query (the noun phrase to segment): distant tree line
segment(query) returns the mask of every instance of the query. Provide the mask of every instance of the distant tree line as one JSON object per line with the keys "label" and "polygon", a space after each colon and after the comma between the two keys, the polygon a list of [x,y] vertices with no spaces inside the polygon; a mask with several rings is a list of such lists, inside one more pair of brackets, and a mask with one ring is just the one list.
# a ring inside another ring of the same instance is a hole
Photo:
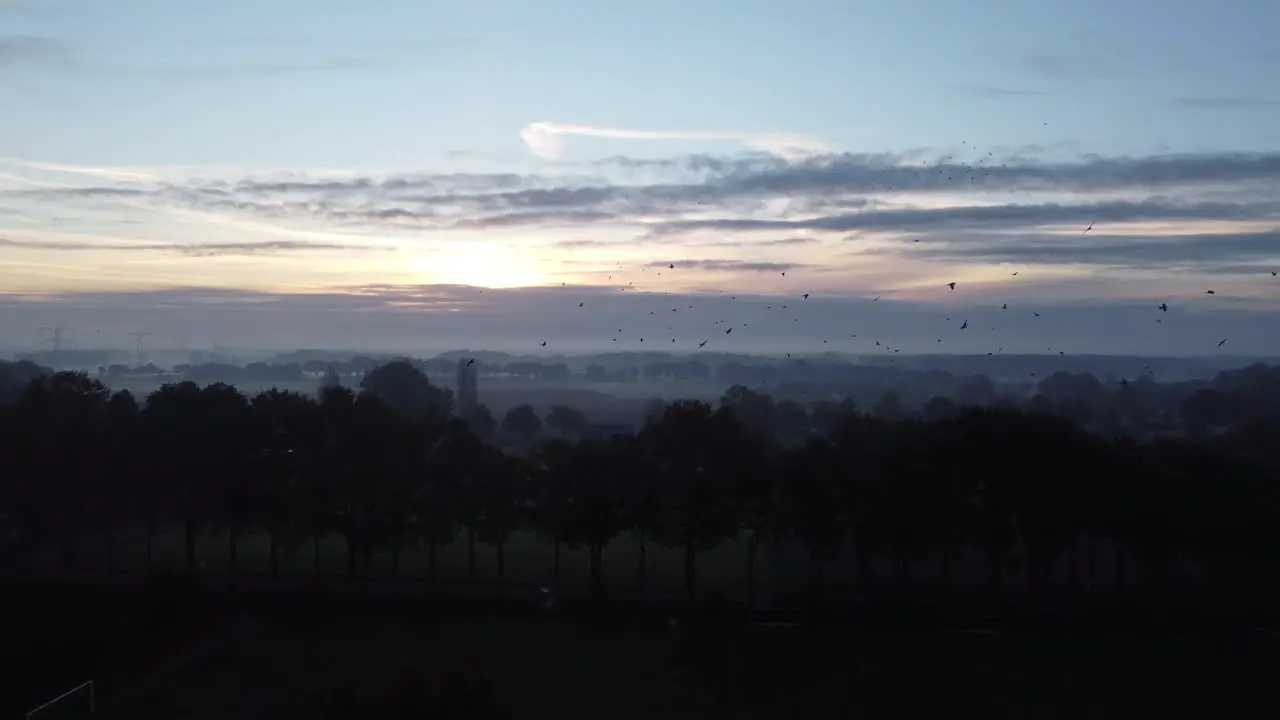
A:
{"label": "distant tree line", "polygon": [[[797,359],[779,363],[763,360],[754,364],[735,360],[715,364],[690,358],[656,360],[640,365],[614,366],[591,363],[579,372],[565,364],[521,360],[502,363],[474,362],[480,375],[546,383],[660,383],[671,381],[741,386],[767,391],[774,397],[807,406],[831,399],[853,398],[860,405],[911,414],[928,407],[941,412],[949,406],[1031,409],[1065,415],[1080,425],[1113,433],[1123,429],[1131,433],[1206,432],[1264,417],[1280,406],[1280,371],[1262,364],[1221,372],[1209,379],[1159,382],[1147,371],[1125,379],[1064,370],[1025,377],[1020,381],[997,381],[983,373],[955,374],[939,370],[909,369],[883,365]],[[220,382],[264,385],[302,383],[325,375],[355,380],[387,361],[357,355],[341,361],[255,362],[242,366],[219,363],[181,364],[167,370],[150,364],[136,368],[114,365],[100,368],[99,377],[110,385],[129,376],[150,376],[162,381],[184,380],[202,384]],[[408,362],[424,374],[452,379],[458,358],[452,355]],[[10,389],[41,368],[25,361],[16,381],[5,383]],[[502,424],[481,418],[481,426]]]}
{"label": "distant tree line", "polygon": [[[860,412],[852,402],[815,403],[811,413],[742,386],[730,387],[718,405],[680,400],[655,408],[639,433],[602,439],[572,440],[583,419],[568,407],[547,416],[560,436],[506,452],[485,442],[466,420],[453,418],[452,393],[432,384],[411,362],[394,362],[371,369],[357,391],[331,386],[314,398],[276,389],[248,397],[227,384],[172,383],[140,401],[79,372],[34,374],[0,413],[0,510],[7,524],[7,563],[11,568],[46,548],[69,548],[89,532],[101,540],[106,572],[114,566],[116,532],[127,523],[142,526],[150,539],[166,524],[182,528],[186,570],[196,572],[195,538],[208,527],[226,532],[228,565],[235,573],[239,538],[252,531],[268,536],[273,576],[281,550],[308,539],[319,563],[319,541],[334,534],[345,540],[347,573],[355,581],[367,575],[372,552],[388,552],[394,576],[406,547],[426,547],[429,579],[437,579],[436,550],[453,542],[465,542],[472,576],[477,542],[496,548],[499,578],[504,572],[503,549],[517,530],[531,529],[548,539],[558,575],[560,548],[587,549],[592,588],[603,594],[603,550],[622,533],[683,552],[686,593],[697,593],[699,556],[730,539],[741,542],[746,587],[754,589],[756,555],[764,544],[794,543],[806,549],[811,589],[821,591],[825,568],[849,552],[862,595],[947,596],[956,554],[969,551],[985,557],[993,603],[1005,598],[1015,566],[1033,597],[1044,591],[1043,577],[1064,561],[1078,590],[1087,587],[1097,570],[1093,551],[1101,542],[1117,546],[1116,588],[1166,587],[1176,562],[1193,561],[1201,580],[1271,598],[1280,530],[1276,415],[1260,414],[1228,432],[1194,441],[1167,439],[1143,443],[1086,433],[1063,417],[1019,409],[934,408],[929,417]],[[1222,403],[1255,403],[1259,393],[1248,382],[1275,382],[1276,369],[1253,369],[1222,380],[1215,400],[1195,395],[1212,415]],[[509,431],[535,439],[543,421],[526,405],[503,420]],[[940,567],[940,582],[917,586],[912,575],[923,562]],[[647,567],[641,559],[634,584],[645,587]],[[9,367],[9,381],[33,370]],[[874,569],[886,563],[893,570],[883,578]]]}

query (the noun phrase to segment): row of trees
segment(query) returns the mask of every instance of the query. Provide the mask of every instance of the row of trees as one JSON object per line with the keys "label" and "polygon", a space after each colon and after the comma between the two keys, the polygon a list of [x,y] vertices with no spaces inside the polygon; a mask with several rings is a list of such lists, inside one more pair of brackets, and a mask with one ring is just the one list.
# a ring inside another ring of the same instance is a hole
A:
{"label": "row of trees", "polygon": [[[940,565],[945,590],[958,552],[978,552],[986,559],[993,595],[1000,598],[1015,560],[1027,568],[1026,584],[1036,594],[1050,570],[1066,559],[1075,585],[1084,585],[1095,569],[1089,548],[1110,540],[1143,572],[1136,576],[1117,563],[1117,580],[1135,576],[1160,587],[1176,559],[1193,559],[1220,581],[1226,571],[1259,587],[1272,579],[1280,534],[1275,425],[1262,424],[1204,443],[1162,441],[1143,445],[1086,434],[1060,418],[1001,410],[958,410],[940,418],[891,421],[861,414],[849,404],[831,406],[829,421],[800,442],[780,443],[772,425],[759,416],[767,398],[740,387],[729,391],[719,405],[680,400],[655,411],[639,433],[602,440],[548,440],[520,453],[501,451],[449,414],[451,398],[407,363],[394,363],[371,372],[360,391],[328,386],[317,398],[275,390],[248,397],[228,385],[166,384],[141,403],[82,374],[60,373],[34,378],[0,417],[0,512],[9,518],[11,559],[52,547],[66,549],[89,533],[101,539],[109,571],[117,532],[127,524],[143,526],[149,540],[166,523],[183,528],[187,569],[195,572],[195,542],[204,527],[226,532],[229,566],[235,571],[239,540],[252,531],[267,535],[273,576],[281,549],[307,539],[319,568],[319,541],[333,534],[345,539],[349,576],[367,575],[371,553],[386,550],[395,575],[406,547],[425,546],[434,580],[436,550],[456,540],[467,543],[472,575],[476,542],[495,547],[501,577],[505,547],[517,530],[533,529],[546,538],[558,572],[561,547],[588,549],[592,587],[603,592],[603,550],[621,534],[632,533],[642,550],[636,582],[645,585],[645,550],[654,542],[683,551],[686,591],[696,593],[699,555],[730,539],[742,541],[746,586],[755,590],[755,559],[764,544],[791,543],[806,548],[811,582],[820,588],[824,569],[851,549],[862,592],[913,592],[913,569],[926,559]],[[875,566],[888,560],[892,583],[876,577]]]}

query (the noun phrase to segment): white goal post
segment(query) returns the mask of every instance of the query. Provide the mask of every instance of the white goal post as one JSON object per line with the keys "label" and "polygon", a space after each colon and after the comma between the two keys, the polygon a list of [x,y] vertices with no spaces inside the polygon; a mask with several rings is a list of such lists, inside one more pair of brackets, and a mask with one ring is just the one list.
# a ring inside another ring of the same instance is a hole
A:
{"label": "white goal post", "polygon": [[57,711],[54,706],[83,691],[87,690],[88,704],[88,715],[94,715],[96,710],[95,685],[92,679],[73,688],[53,699],[30,711],[26,715],[27,720],[39,720],[42,712],[48,711],[52,717]]}

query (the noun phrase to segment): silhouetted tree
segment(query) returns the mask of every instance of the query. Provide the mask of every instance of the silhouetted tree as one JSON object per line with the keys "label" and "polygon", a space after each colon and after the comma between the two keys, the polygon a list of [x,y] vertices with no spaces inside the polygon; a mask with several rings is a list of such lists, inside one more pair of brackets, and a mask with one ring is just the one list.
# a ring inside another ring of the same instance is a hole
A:
{"label": "silhouetted tree", "polygon": [[523,404],[509,409],[502,422],[502,428],[504,432],[515,436],[527,442],[540,433],[542,428],[542,423],[533,407],[527,404]]}
{"label": "silhouetted tree", "polygon": [[556,405],[551,408],[545,419],[546,426],[566,437],[576,436],[581,433],[586,424],[586,418],[582,411],[564,405]]}

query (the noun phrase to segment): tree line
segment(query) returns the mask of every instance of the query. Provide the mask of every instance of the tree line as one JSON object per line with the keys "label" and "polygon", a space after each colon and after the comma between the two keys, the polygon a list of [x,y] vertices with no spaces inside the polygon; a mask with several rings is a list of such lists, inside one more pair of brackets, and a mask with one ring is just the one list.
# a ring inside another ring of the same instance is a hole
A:
{"label": "tree line", "polygon": [[[954,588],[953,565],[965,553],[984,559],[992,602],[1005,602],[1015,579],[1027,597],[1043,597],[1053,569],[1067,567],[1072,594],[1096,581],[1098,546],[1115,547],[1114,586],[1118,592],[1165,591],[1176,581],[1247,591],[1252,599],[1274,597],[1275,552],[1280,544],[1277,424],[1271,417],[1211,438],[1138,441],[1085,432],[1065,418],[1023,409],[955,408],[932,417],[875,417],[847,402],[824,405],[824,422],[806,427],[803,436],[782,437],[765,394],[734,387],[716,404],[681,399],[655,408],[638,432],[601,439],[552,438],[510,451],[491,445],[454,413],[452,396],[408,362],[392,362],[369,371],[358,389],[327,386],[315,397],[275,389],[249,397],[230,385],[181,382],[163,386],[141,401],[79,372],[35,375],[0,412],[0,511],[7,525],[5,563],[12,568],[50,548],[64,551],[87,536],[100,538],[107,573],[114,569],[117,533],[127,525],[145,528],[149,564],[153,539],[163,526],[182,528],[186,570],[197,572],[195,540],[207,528],[224,532],[233,575],[242,538],[255,531],[268,539],[270,574],[276,577],[282,551],[311,552],[318,572],[321,540],[336,535],[345,541],[347,574],[353,581],[368,577],[371,554],[386,552],[395,577],[408,547],[426,548],[428,580],[437,581],[437,551],[454,542],[467,545],[468,575],[474,575],[476,544],[494,547],[499,578],[505,570],[504,550],[515,533],[530,529],[546,539],[557,576],[562,548],[586,549],[592,592],[604,595],[604,549],[627,533],[640,547],[634,585],[646,587],[647,549],[659,544],[683,554],[684,592],[698,594],[700,556],[732,540],[741,548],[744,585],[754,601],[759,550],[784,543],[804,549],[810,590],[822,592],[825,570],[840,561],[852,563],[860,597],[945,598]],[[935,569],[927,583],[917,575],[924,565]]]}

